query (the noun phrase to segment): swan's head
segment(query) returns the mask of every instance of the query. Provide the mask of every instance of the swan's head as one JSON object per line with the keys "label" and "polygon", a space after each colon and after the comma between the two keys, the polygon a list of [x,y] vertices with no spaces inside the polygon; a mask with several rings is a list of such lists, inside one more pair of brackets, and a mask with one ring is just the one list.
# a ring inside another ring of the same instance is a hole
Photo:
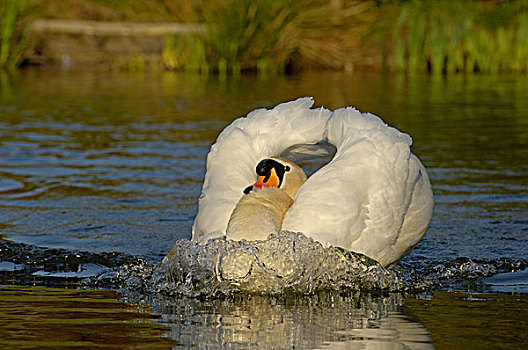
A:
{"label": "swan's head", "polygon": [[279,157],[274,157],[261,160],[256,167],[256,171],[258,178],[257,182],[244,190],[244,193],[248,194],[252,189],[259,189],[263,187],[276,187],[283,190],[293,199],[297,191],[307,178],[302,168],[293,162],[287,159]]}

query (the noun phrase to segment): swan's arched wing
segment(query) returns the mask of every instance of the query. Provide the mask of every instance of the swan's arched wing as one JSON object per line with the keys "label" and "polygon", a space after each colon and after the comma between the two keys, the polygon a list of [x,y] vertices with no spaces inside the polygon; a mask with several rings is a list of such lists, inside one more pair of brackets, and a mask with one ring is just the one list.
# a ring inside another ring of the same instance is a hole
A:
{"label": "swan's arched wing", "polygon": [[267,157],[276,156],[289,147],[298,144],[304,144],[317,143],[325,138],[326,124],[332,112],[325,109],[309,109],[313,104],[312,98],[302,98],[295,101],[281,104],[270,110],[261,109],[251,112],[248,116],[237,119],[221,133],[207,156],[207,168],[201,196],[199,200],[199,210],[193,225],[193,240],[203,241],[207,239],[224,235],[231,212],[242,195],[245,188],[255,181],[255,167],[260,160]]}
{"label": "swan's arched wing", "polygon": [[421,240],[427,229],[433,212],[434,203],[432,190],[429,178],[425,168],[415,155],[411,153],[410,166],[409,186],[412,186],[412,195],[409,206],[405,214],[404,219],[400,233],[392,249],[392,258],[389,251],[386,255],[387,265],[395,263],[403,256],[407,253]]}
{"label": "swan's arched wing", "polygon": [[[410,152],[411,138],[407,135],[386,125],[378,117],[368,114],[362,114],[352,108],[336,110],[328,122],[328,141],[337,147],[337,152],[332,161],[311,176],[298,192],[293,205],[287,213],[283,223],[283,229],[302,232],[321,242],[363,253],[386,265],[402,256],[394,250],[404,226],[404,221],[413,199],[413,189],[417,183],[418,171],[413,171],[414,157]],[[420,200],[432,206],[432,196],[422,195]],[[425,231],[410,234],[419,240]],[[429,222],[431,215],[426,215],[422,223]],[[423,188],[430,186],[428,182],[420,182]],[[409,228],[413,225],[406,225],[405,229]],[[411,208],[418,208],[418,203]]]}

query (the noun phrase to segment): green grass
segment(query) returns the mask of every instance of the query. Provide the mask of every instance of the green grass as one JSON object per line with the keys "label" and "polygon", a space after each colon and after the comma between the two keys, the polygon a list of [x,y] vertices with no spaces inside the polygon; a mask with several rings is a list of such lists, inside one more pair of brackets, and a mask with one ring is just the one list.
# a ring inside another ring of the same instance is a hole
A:
{"label": "green grass", "polygon": [[164,45],[162,55],[162,63],[164,68],[168,70],[184,70],[190,72],[209,73],[209,64],[206,55],[205,41],[202,35],[192,34],[188,34],[177,37],[171,36],[164,37]]}
{"label": "green grass", "polygon": [[339,68],[342,64],[342,58],[346,56],[347,45],[342,45],[346,38],[349,28],[347,24],[350,19],[363,13],[367,7],[365,2],[351,1],[344,3],[335,3],[323,0],[227,0],[220,2],[197,1],[195,7],[188,7],[185,17],[207,24],[209,29],[206,34],[176,39],[166,39],[164,54],[165,66],[170,69],[182,69],[196,71],[213,71],[223,74],[229,73],[236,74],[248,71],[275,71],[282,72],[296,64],[301,57],[308,64],[324,67]]}
{"label": "green grass", "polygon": [[386,19],[382,24],[384,34],[382,38],[385,42],[389,39],[393,49],[385,52],[387,65],[390,69],[404,69],[408,71],[428,71],[434,73],[473,72],[528,72],[528,0],[494,2],[472,1],[454,1],[440,0],[427,2],[413,0],[395,4],[391,4],[381,9]]}
{"label": "green grass", "polygon": [[352,69],[366,57],[381,62],[367,65],[380,66],[391,70],[426,71],[433,73],[510,72],[528,72],[528,0],[506,1],[448,0],[419,1],[415,0],[228,0],[220,1],[196,0],[68,0],[33,0],[27,3],[23,0],[0,0],[0,67],[16,67],[20,62],[29,37],[25,29],[33,18],[56,18],[143,22],[181,22],[204,23],[209,27],[206,33],[164,38],[163,51],[158,63],[134,53],[119,60],[118,66],[133,70],[144,70],[152,66],[159,70],[181,70],[206,74],[213,72],[223,75],[250,71],[265,72],[280,72],[310,69]]}

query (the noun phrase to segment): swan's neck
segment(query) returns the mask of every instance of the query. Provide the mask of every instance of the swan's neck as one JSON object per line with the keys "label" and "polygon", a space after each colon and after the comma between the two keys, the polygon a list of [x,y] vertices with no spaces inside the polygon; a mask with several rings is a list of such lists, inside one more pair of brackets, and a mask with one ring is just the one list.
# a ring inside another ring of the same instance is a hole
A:
{"label": "swan's neck", "polygon": [[263,188],[243,196],[236,205],[231,215],[226,232],[227,239],[240,240],[244,239],[251,240],[263,240],[267,238],[270,233],[276,233],[280,231],[284,217],[286,212],[293,203],[293,199],[284,191],[278,188]]}

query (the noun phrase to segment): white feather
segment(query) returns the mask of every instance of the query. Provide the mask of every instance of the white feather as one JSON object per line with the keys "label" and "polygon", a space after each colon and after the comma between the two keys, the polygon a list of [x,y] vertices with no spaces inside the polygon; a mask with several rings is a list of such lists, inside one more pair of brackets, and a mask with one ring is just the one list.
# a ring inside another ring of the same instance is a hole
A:
{"label": "white feather", "polygon": [[193,226],[193,240],[203,241],[212,238],[224,236],[229,218],[236,204],[242,195],[245,188],[256,181],[255,167],[259,161],[265,158],[278,155],[290,146],[298,144],[315,143],[323,139],[326,128],[326,124],[332,112],[325,109],[309,109],[313,104],[313,98],[302,98],[295,101],[281,104],[270,110],[260,109],[251,112],[248,116],[237,119],[222,131],[207,157],[207,168],[201,196],[199,200],[199,210]]}
{"label": "white feather", "polygon": [[433,196],[426,170],[417,158],[410,151],[412,140],[408,135],[386,125],[380,118],[370,114],[362,114],[353,108],[340,109],[333,112],[323,109],[309,109],[313,104],[312,98],[304,98],[281,104],[270,110],[259,109],[250,113],[247,117],[237,119],[221,133],[207,158],[207,170],[201,197],[199,201],[199,211],[193,226],[193,239],[201,241],[224,235],[231,212],[242,195],[243,189],[255,181],[255,165],[264,158],[276,156],[298,144],[313,144],[327,141],[338,148],[334,158],[310,177],[297,193],[294,203],[285,216],[282,229],[301,232],[323,243],[341,247],[368,255],[386,266],[396,262],[421,239],[426,230],[432,214]]}

